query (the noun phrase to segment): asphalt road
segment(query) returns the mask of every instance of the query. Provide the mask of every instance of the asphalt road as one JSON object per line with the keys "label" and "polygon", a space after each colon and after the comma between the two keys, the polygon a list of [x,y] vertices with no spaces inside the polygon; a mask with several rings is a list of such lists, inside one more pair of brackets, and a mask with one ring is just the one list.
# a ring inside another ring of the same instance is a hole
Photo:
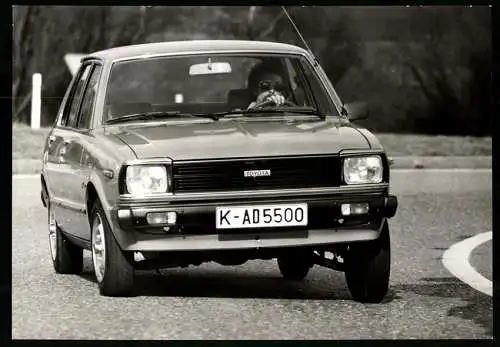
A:
{"label": "asphalt road", "polygon": [[[473,289],[450,274],[441,262],[442,253],[453,244],[470,236],[492,229],[491,172],[479,171],[454,172],[394,171],[392,175],[392,189],[398,196],[400,205],[397,215],[391,220],[392,256],[391,290],[383,304],[367,305],[352,301],[342,273],[315,266],[303,282],[297,283],[286,282],[281,278],[275,261],[252,261],[238,267],[224,267],[213,263],[185,269],[162,270],[162,276],[152,272],[140,272],[137,276],[138,296],[131,298],[107,298],[99,296],[90,262],[90,253],[85,253],[85,272],[82,276],[56,275],[51,264],[46,227],[46,211],[41,205],[38,179],[13,179],[12,309],[12,339],[267,339],[325,339],[492,338],[492,298]],[[491,253],[482,249],[474,254],[473,266],[491,272]]]}

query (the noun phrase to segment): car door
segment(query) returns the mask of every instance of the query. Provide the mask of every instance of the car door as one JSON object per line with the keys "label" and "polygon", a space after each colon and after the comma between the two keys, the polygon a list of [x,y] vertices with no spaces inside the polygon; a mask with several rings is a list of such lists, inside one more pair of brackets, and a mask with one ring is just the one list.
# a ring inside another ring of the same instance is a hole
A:
{"label": "car door", "polygon": [[[75,161],[79,159],[78,163],[74,165],[79,167],[73,171],[73,177],[78,185],[72,192],[71,200],[72,198],[78,206],[83,206],[86,211],[86,187],[95,164],[95,159],[89,149],[93,142],[92,129],[92,123],[99,79],[102,67],[99,63],[94,63],[84,91],[76,122],[74,126],[75,134],[72,143],[72,148],[75,153]],[[90,241],[91,236],[90,227],[85,211],[74,218],[74,228],[80,237],[86,240]]]}
{"label": "car door", "polygon": [[[49,135],[47,142],[47,148],[44,159],[46,175],[45,177],[48,191],[50,197],[53,202],[53,207],[58,206],[63,197],[62,197],[65,187],[60,185],[61,179],[60,173],[64,170],[64,161],[59,159],[63,143],[63,129],[66,125],[68,118],[73,96],[74,96],[77,84],[82,72],[80,71],[71,83],[63,99],[56,118],[56,122]],[[63,149],[63,156],[65,153]]]}
{"label": "car door", "polygon": [[63,113],[60,123],[56,127],[51,135],[52,145],[52,158],[48,158],[52,165],[49,173],[51,190],[53,194],[52,198],[58,224],[62,229],[68,233],[78,237],[83,237],[82,231],[80,227],[82,219],[85,218],[85,205],[81,203],[77,197],[80,188],[79,177],[80,163],[82,152],[81,147],[78,143],[78,132],[74,130],[78,120],[78,115],[82,98],[89,75],[92,68],[92,63],[87,63],[82,65],[79,71],[78,77]]}

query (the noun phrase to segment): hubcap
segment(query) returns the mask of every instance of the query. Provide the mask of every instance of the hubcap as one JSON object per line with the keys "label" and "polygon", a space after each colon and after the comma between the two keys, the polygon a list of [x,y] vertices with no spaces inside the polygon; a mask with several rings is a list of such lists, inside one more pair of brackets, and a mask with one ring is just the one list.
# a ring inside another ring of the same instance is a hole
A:
{"label": "hubcap", "polygon": [[92,234],[92,251],[94,268],[96,277],[98,282],[102,282],[104,277],[105,267],[105,260],[106,262],[105,253],[105,247],[104,228],[101,216],[97,213],[93,223]]}
{"label": "hubcap", "polygon": [[50,249],[53,262],[54,261],[56,260],[57,252],[57,228],[54,213],[49,204],[48,211],[48,223],[49,239]]}

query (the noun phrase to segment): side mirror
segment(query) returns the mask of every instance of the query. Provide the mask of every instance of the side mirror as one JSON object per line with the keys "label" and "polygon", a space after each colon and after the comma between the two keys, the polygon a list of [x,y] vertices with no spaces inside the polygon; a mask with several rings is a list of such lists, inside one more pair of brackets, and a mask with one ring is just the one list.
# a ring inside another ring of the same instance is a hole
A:
{"label": "side mirror", "polygon": [[350,121],[367,119],[369,115],[369,110],[368,105],[364,102],[351,102],[353,103],[348,103],[344,105],[344,107],[347,113],[347,115]]}

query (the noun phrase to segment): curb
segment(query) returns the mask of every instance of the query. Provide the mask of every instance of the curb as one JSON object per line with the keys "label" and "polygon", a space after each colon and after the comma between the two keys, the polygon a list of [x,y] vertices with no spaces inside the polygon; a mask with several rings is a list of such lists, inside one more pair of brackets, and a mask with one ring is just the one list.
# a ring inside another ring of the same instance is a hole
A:
{"label": "curb", "polygon": [[[392,162],[391,167],[392,170],[405,169],[492,169],[492,156],[459,156],[448,157],[442,156],[424,157],[394,156],[389,158]],[[12,161],[12,174],[36,174],[40,173],[42,163],[40,159],[16,159]]]}

